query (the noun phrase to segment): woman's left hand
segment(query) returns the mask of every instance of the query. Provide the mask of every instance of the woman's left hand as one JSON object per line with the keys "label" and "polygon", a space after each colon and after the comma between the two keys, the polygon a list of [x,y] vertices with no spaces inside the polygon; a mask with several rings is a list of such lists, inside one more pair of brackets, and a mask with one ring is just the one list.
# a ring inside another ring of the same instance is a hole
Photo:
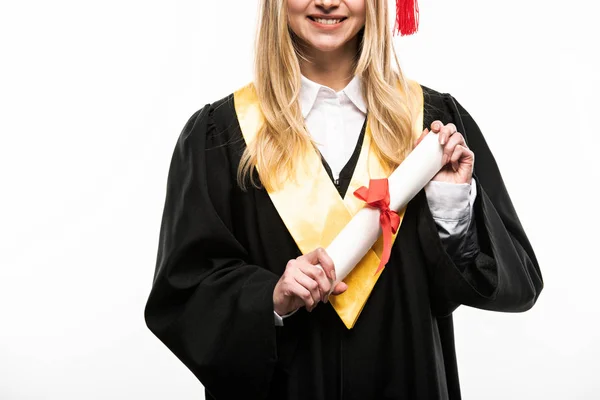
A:
{"label": "woman's left hand", "polygon": [[[436,181],[459,184],[471,183],[474,165],[474,154],[467,146],[463,136],[457,130],[456,126],[451,123],[444,126],[441,121],[434,121],[431,125],[431,131],[438,134],[440,144],[444,147],[443,166],[441,170],[436,174],[432,180]],[[426,128],[423,136],[430,132]]]}

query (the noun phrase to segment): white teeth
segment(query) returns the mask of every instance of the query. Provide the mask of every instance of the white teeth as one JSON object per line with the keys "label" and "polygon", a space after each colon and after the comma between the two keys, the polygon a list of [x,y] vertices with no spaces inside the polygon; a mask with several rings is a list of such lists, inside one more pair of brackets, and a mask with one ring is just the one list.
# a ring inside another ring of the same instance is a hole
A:
{"label": "white teeth", "polygon": [[315,21],[321,24],[330,25],[336,24],[342,21],[340,20],[342,19],[328,19],[318,18],[314,18]]}

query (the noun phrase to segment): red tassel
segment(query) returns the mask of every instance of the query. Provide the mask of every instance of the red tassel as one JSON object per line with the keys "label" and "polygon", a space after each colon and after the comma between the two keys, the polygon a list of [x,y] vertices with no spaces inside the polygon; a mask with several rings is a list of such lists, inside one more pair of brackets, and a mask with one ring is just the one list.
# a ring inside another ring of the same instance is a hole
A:
{"label": "red tassel", "polygon": [[410,35],[417,32],[419,23],[419,9],[417,0],[396,0],[396,22],[394,31],[401,34],[401,36]]}

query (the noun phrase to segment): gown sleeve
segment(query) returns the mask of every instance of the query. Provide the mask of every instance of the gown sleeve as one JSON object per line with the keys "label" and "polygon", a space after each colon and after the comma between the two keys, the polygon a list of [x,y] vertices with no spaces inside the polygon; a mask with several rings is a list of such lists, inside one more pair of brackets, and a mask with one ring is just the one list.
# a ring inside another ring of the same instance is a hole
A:
{"label": "gown sleeve", "polygon": [[455,262],[457,257],[451,256],[444,250],[429,208],[425,205],[420,208],[419,236],[432,284],[432,307],[437,316],[448,315],[461,304],[488,310],[511,312],[520,312],[530,309],[536,301],[543,287],[543,282],[537,259],[517,215],[507,191],[494,158],[478,126],[468,112],[450,95],[446,95],[444,99],[448,117],[467,138],[468,145],[475,155],[474,175],[478,193],[474,206],[473,220],[479,244],[479,251],[466,259],[470,262]]}
{"label": "gown sleeve", "polygon": [[191,117],[178,139],[171,161],[160,234],[156,268],[153,285],[145,310],[145,319],[149,328],[195,375],[214,398],[237,398],[242,391],[249,399],[266,397],[277,356],[272,294],[278,278],[273,272],[246,262],[247,252],[232,234],[230,199],[233,184],[225,144],[225,133],[216,130],[211,107],[206,106]]}

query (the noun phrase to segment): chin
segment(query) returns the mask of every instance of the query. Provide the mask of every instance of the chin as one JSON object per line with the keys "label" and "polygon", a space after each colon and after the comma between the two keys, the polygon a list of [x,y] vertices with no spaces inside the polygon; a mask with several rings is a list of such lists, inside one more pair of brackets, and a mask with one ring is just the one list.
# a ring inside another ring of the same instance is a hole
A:
{"label": "chin", "polygon": [[315,40],[313,41],[308,41],[308,45],[312,48],[318,51],[323,52],[332,52],[337,50],[343,47],[345,43],[343,40]]}

